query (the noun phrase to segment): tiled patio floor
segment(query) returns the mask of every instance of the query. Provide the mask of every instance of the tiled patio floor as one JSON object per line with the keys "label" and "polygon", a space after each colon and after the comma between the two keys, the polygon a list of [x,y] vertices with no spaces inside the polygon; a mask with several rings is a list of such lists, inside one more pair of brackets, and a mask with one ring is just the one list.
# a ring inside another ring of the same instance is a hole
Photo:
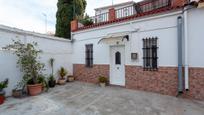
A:
{"label": "tiled patio floor", "polygon": [[72,82],[74,83],[69,83],[63,86],[58,86],[53,89],[49,90],[49,93],[44,93],[38,96],[33,97],[29,97],[21,99],[8,98],[5,104],[0,106],[0,115],[204,115],[204,102],[195,101],[182,99],[179,98],[152,93],[132,90],[116,87],[109,87],[101,88],[96,85],[86,83],[78,82]]}

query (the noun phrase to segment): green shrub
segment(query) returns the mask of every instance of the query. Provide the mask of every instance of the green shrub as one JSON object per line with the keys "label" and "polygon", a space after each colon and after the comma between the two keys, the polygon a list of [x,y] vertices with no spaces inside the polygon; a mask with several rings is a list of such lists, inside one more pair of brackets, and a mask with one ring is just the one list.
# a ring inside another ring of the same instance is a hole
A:
{"label": "green shrub", "polygon": [[3,80],[5,81],[0,82],[0,91],[3,90],[3,89],[8,87],[8,84],[9,80],[7,79]]}
{"label": "green shrub", "polygon": [[64,76],[65,78],[65,74],[66,76],[68,72],[67,71],[64,67],[63,68],[62,66],[58,72],[60,76],[60,79],[65,79]]}
{"label": "green shrub", "polygon": [[98,79],[99,83],[107,83],[108,81],[109,80],[105,77],[101,76],[100,75]]}
{"label": "green shrub", "polygon": [[92,25],[94,23],[92,19],[86,14],[85,17],[84,17],[78,21],[81,23],[85,26]]}
{"label": "green shrub", "polygon": [[55,79],[53,75],[51,74],[48,79],[50,81],[55,81]]}

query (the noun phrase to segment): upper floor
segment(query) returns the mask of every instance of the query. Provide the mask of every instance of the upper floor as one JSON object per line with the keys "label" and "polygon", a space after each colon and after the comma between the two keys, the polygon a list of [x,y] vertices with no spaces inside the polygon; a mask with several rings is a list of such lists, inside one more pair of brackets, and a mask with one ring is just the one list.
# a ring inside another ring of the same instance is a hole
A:
{"label": "upper floor", "polygon": [[159,13],[177,9],[182,8],[186,5],[188,1],[186,0],[144,0],[142,1],[137,3],[133,1],[123,3],[107,6],[102,7],[98,8],[95,9],[95,16],[90,17],[90,19],[93,23],[89,25],[85,25],[79,24],[81,23],[76,20],[71,22],[71,30],[72,32],[100,26],[109,24],[117,22],[125,21],[135,19],[135,18]]}
{"label": "upper floor", "polygon": [[91,17],[94,22],[96,23],[108,21],[109,17],[109,10],[113,8],[116,10],[116,17],[118,18],[124,16],[128,16],[133,14],[136,13],[134,9],[133,8],[134,4],[137,4],[133,1],[129,1],[131,2],[126,2],[118,4],[112,5],[101,7],[95,9],[95,16]]}

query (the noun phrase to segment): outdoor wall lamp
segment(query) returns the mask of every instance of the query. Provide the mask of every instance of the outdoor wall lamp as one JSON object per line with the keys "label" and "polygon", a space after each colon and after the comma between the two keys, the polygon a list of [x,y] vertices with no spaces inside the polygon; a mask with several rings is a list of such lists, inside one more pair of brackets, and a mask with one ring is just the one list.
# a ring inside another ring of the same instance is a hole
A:
{"label": "outdoor wall lamp", "polygon": [[126,40],[129,41],[129,35],[125,35],[125,37],[124,35],[122,41],[124,41],[124,39],[128,39]]}

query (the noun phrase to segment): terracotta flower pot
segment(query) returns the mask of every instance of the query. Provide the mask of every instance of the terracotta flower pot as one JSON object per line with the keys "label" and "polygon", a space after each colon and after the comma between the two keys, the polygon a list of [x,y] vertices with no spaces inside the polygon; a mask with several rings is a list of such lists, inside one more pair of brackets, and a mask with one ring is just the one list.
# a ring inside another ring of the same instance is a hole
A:
{"label": "terracotta flower pot", "polygon": [[66,81],[70,82],[73,82],[74,80],[74,76],[68,76],[67,78],[69,79]]}
{"label": "terracotta flower pot", "polygon": [[16,98],[21,98],[23,96],[23,92],[20,88],[19,90],[12,90],[12,96]]}
{"label": "terracotta flower pot", "polygon": [[66,82],[66,80],[64,79],[59,79],[58,82],[60,85],[64,85]]}
{"label": "terracotta flower pot", "polygon": [[0,105],[4,103],[5,97],[1,95],[0,96]]}
{"label": "terracotta flower pot", "polygon": [[40,84],[36,84],[32,85],[27,85],[29,95],[31,96],[35,96],[41,93],[42,91],[42,86],[44,85]]}
{"label": "terracotta flower pot", "polygon": [[106,85],[106,83],[99,83],[101,87],[105,87]]}

